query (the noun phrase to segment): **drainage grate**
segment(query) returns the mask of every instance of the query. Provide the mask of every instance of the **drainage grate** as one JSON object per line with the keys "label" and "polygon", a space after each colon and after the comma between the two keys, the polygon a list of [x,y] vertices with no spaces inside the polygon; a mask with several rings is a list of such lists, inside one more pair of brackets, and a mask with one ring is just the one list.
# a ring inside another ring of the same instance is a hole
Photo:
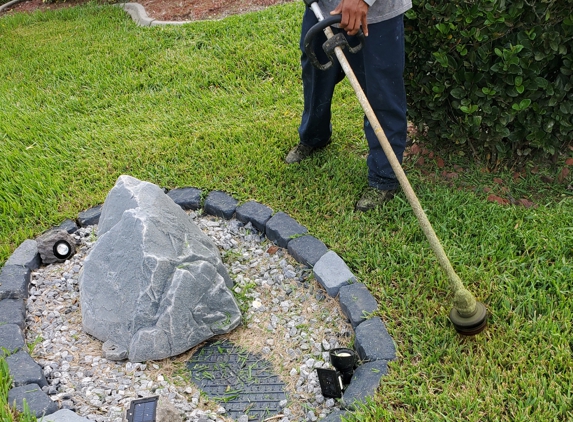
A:
{"label": "drainage grate", "polygon": [[286,399],[283,382],[272,371],[271,364],[257,355],[248,352],[225,340],[207,344],[195,353],[187,363],[187,367],[191,373],[191,378],[206,395],[220,403],[226,410],[229,417],[237,419],[242,415],[248,415],[250,421],[261,421],[282,411],[279,402]]}

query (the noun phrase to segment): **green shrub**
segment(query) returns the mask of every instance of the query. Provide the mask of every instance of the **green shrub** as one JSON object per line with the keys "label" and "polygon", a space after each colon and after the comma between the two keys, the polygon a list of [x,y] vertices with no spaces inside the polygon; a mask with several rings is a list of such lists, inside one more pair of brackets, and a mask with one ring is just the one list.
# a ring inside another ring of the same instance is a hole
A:
{"label": "green shrub", "polygon": [[516,158],[536,152],[554,154],[572,140],[573,132],[573,0],[519,0],[515,1],[495,0],[462,1],[414,0],[414,8],[406,15],[406,82],[409,99],[409,117],[430,141],[469,146],[476,152],[502,158]]}

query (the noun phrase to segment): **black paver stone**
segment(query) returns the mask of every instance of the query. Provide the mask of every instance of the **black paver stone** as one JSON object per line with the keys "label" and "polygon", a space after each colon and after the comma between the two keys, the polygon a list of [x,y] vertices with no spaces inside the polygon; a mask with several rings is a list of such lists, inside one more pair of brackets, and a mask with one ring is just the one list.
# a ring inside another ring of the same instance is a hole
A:
{"label": "black paver stone", "polygon": [[362,365],[357,368],[354,373],[350,384],[344,392],[342,400],[345,407],[353,410],[358,402],[365,402],[366,398],[374,395],[378,387],[379,387],[381,378],[387,373],[387,361],[383,360],[378,360],[380,361],[369,362]]}
{"label": "black paver stone", "polygon": [[9,356],[6,359],[9,369],[10,374],[13,380],[13,385],[16,387],[29,384],[36,384],[42,387],[47,386],[48,384],[42,369],[31,357],[28,353],[23,350],[21,350],[16,353]]}
{"label": "black paver stone", "polygon": [[191,187],[187,187],[183,188],[179,188],[171,190],[167,194],[175,203],[185,210],[197,210],[201,208],[201,201],[202,191],[199,189]]}
{"label": "black paver stone", "polygon": [[227,219],[228,220],[232,218],[234,214],[237,207],[238,201],[229,195],[223,192],[219,191],[212,191],[208,196],[205,201],[204,205],[204,209],[205,213]]}
{"label": "black paver stone", "polygon": [[26,308],[25,303],[23,299],[5,299],[0,301],[0,324],[15,324],[19,326],[23,331],[25,327],[25,320]]}
{"label": "black paver stone", "polygon": [[378,316],[367,320],[363,322],[355,328],[355,347],[361,360],[367,361],[384,360],[391,360],[395,359],[396,354],[394,342],[388,333],[384,324]]}
{"label": "black paver stone", "polygon": [[0,356],[5,356],[4,349],[5,349],[10,353],[16,352],[21,349],[24,348],[25,344],[24,335],[22,329],[18,325],[14,324],[0,324]]}
{"label": "black paver stone", "polygon": [[245,224],[250,222],[256,229],[263,233],[265,233],[266,224],[273,214],[273,210],[267,206],[254,201],[250,201],[244,204],[243,204],[236,209],[236,218]]}
{"label": "black paver stone", "polygon": [[79,228],[75,221],[68,219],[67,219],[54,229],[59,230],[63,230],[70,234],[71,234],[75,233],[78,229]]}
{"label": "black paver stone", "polygon": [[54,413],[58,410],[58,405],[48,397],[37,384],[28,384],[11,389],[8,393],[8,401],[11,406],[15,405],[16,409],[22,413],[24,409],[22,401],[26,400],[30,413],[38,418],[47,415]]}
{"label": "black paver stone", "polygon": [[291,240],[288,244],[288,251],[294,259],[298,262],[308,266],[313,267],[318,260],[329,250],[323,242],[311,235],[305,235],[307,236],[298,237]]}
{"label": "black paver stone", "polygon": [[97,224],[101,215],[102,205],[98,205],[87,210],[80,212],[78,216],[78,221],[81,227],[84,227]]}
{"label": "black paver stone", "polygon": [[339,291],[339,301],[341,309],[345,315],[346,315],[354,329],[361,323],[366,320],[366,317],[371,313],[377,310],[378,305],[374,297],[370,293],[367,287],[361,283],[353,283],[353,284],[342,286]]}
{"label": "black paver stone", "polygon": [[4,265],[17,265],[24,266],[32,270],[39,268],[41,264],[41,259],[39,254],[36,240],[27,239],[21,244],[17,248],[8,259]]}
{"label": "black paver stone", "polygon": [[28,290],[31,274],[31,270],[25,266],[19,265],[5,265],[0,271],[0,300],[7,299],[27,299],[28,295]]}
{"label": "black paver stone", "polygon": [[266,224],[266,234],[268,239],[281,247],[286,248],[293,237],[306,234],[308,232],[307,228],[301,225],[292,218],[283,212],[277,212]]}

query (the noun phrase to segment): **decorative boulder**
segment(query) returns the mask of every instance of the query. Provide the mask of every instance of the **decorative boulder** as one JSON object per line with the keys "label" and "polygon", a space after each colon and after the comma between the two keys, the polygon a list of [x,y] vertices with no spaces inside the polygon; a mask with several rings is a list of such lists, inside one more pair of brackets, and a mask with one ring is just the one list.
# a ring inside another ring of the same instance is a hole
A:
{"label": "decorative boulder", "polygon": [[133,362],[162,359],[180,354],[215,335],[226,333],[238,326],[241,320],[240,310],[230,290],[232,283],[215,244],[198,227],[182,209],[157,186],[128,176],[121,176],[109,193],[103,205],[98,227],[98,240],[85,261],[79,281],[83,329],[105,343],[106,357],[110,359],[122,359],[126,357]]}

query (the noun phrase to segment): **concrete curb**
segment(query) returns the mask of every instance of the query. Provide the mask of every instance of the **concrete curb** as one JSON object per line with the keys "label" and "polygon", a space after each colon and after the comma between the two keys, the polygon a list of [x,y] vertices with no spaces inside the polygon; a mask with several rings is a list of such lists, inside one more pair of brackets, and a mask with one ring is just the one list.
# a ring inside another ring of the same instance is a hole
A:
{"label": "concrete curb", "polygon": [[[296,261],[313,269],[315,276],[331,296],[337,297],[341,302],[341,309],[352,324],[355,334],[355,349],[363,363],[357,369],[342,397],[342,402],[346,410],[326,418],[327,421],[336,421],[347,412],[353,411],[358,402],[363,402],[377,391],[381,378],[387,373],[387,363],[396,358],[394,341],[386,330],[385,325],[379,317],[368,319],[363,316],[370,313],[377,307],[375,299],[371,296],[364,285],[357,282],[355,277],[341,258],[317,239],[310,237],[305,228],[283,212],[277,212],[273,216],[285,226],[283,236],[274,235],[283,245],[277,245],[286,249],[292,240],[300,238],[292,234],[314,239],[327,251],[318,259],[315,251],[302,248],[293,257]],[[203,213],[221,218],[230,219],[237,216],[237,208],[241,211],[241,222],[260,223],[261,212],[264,208],[266,224],[262,231],[270,241],[268,234],[273,232],[272,215],[273,211],[268,207],[253,201],[237,206],[239,201],[221,191],[209,192],[210,201],[205,200],[201,201],[202,191],[197,188],[184,188],[166,192],[181,208],[197,210],[203,208]],[[25,268],[25,264],[32,263],[28,271],[40,267],[39,260],[35,255],[39,252],[30,243],[35,240],[26,240],[13,254],[9,259]],[[79,213],[77,221],[66,220],[60,227],[67,226],[69,232],[77,231],[78,226],[86,226],[98,224],[102,206],[99,205]],[[23,348],[21,331],[19,336],[14,330],[5,332],[0,337],[0,347],[10,346],[13,350]],[[339,295],[339,290],[344,285],[351,289],[361,289],[362,298],[355,291],[349,299]],[[0,325],[0,328],[19,328],[16,323]],[[50,397],[40,389],[36,394],[44,396],[42,404]],[[14,299],[2,299],[3,305],[13,305]],[[233,203],[233,213],[229,209],[229,200]],[[366,368],[373,365],[374,370],[366,372]],[[57,407],[49,409],[50,413],[58,411]],[[79,416],[77,421],[90,421]],[[61,421],[55,415],[53,421]],[[135,3],[125,3],[131,5],[139,5]],[[308,264],[314,260],[315,265]],[[344,275],[342,281],[340,274]],[[209,206],[204,206],[207,201]]]}
{"label": "concrete curb", "polygon": [[193,21],[160,21],[149,17],[146,12],[144,7],[138,3],[128,2],[126,3],[118,3],[115,5],[121,8],[130,15],[135,22],[140,26],[148,27],[152,26],[173,25],[180,25],[187,24]]}

